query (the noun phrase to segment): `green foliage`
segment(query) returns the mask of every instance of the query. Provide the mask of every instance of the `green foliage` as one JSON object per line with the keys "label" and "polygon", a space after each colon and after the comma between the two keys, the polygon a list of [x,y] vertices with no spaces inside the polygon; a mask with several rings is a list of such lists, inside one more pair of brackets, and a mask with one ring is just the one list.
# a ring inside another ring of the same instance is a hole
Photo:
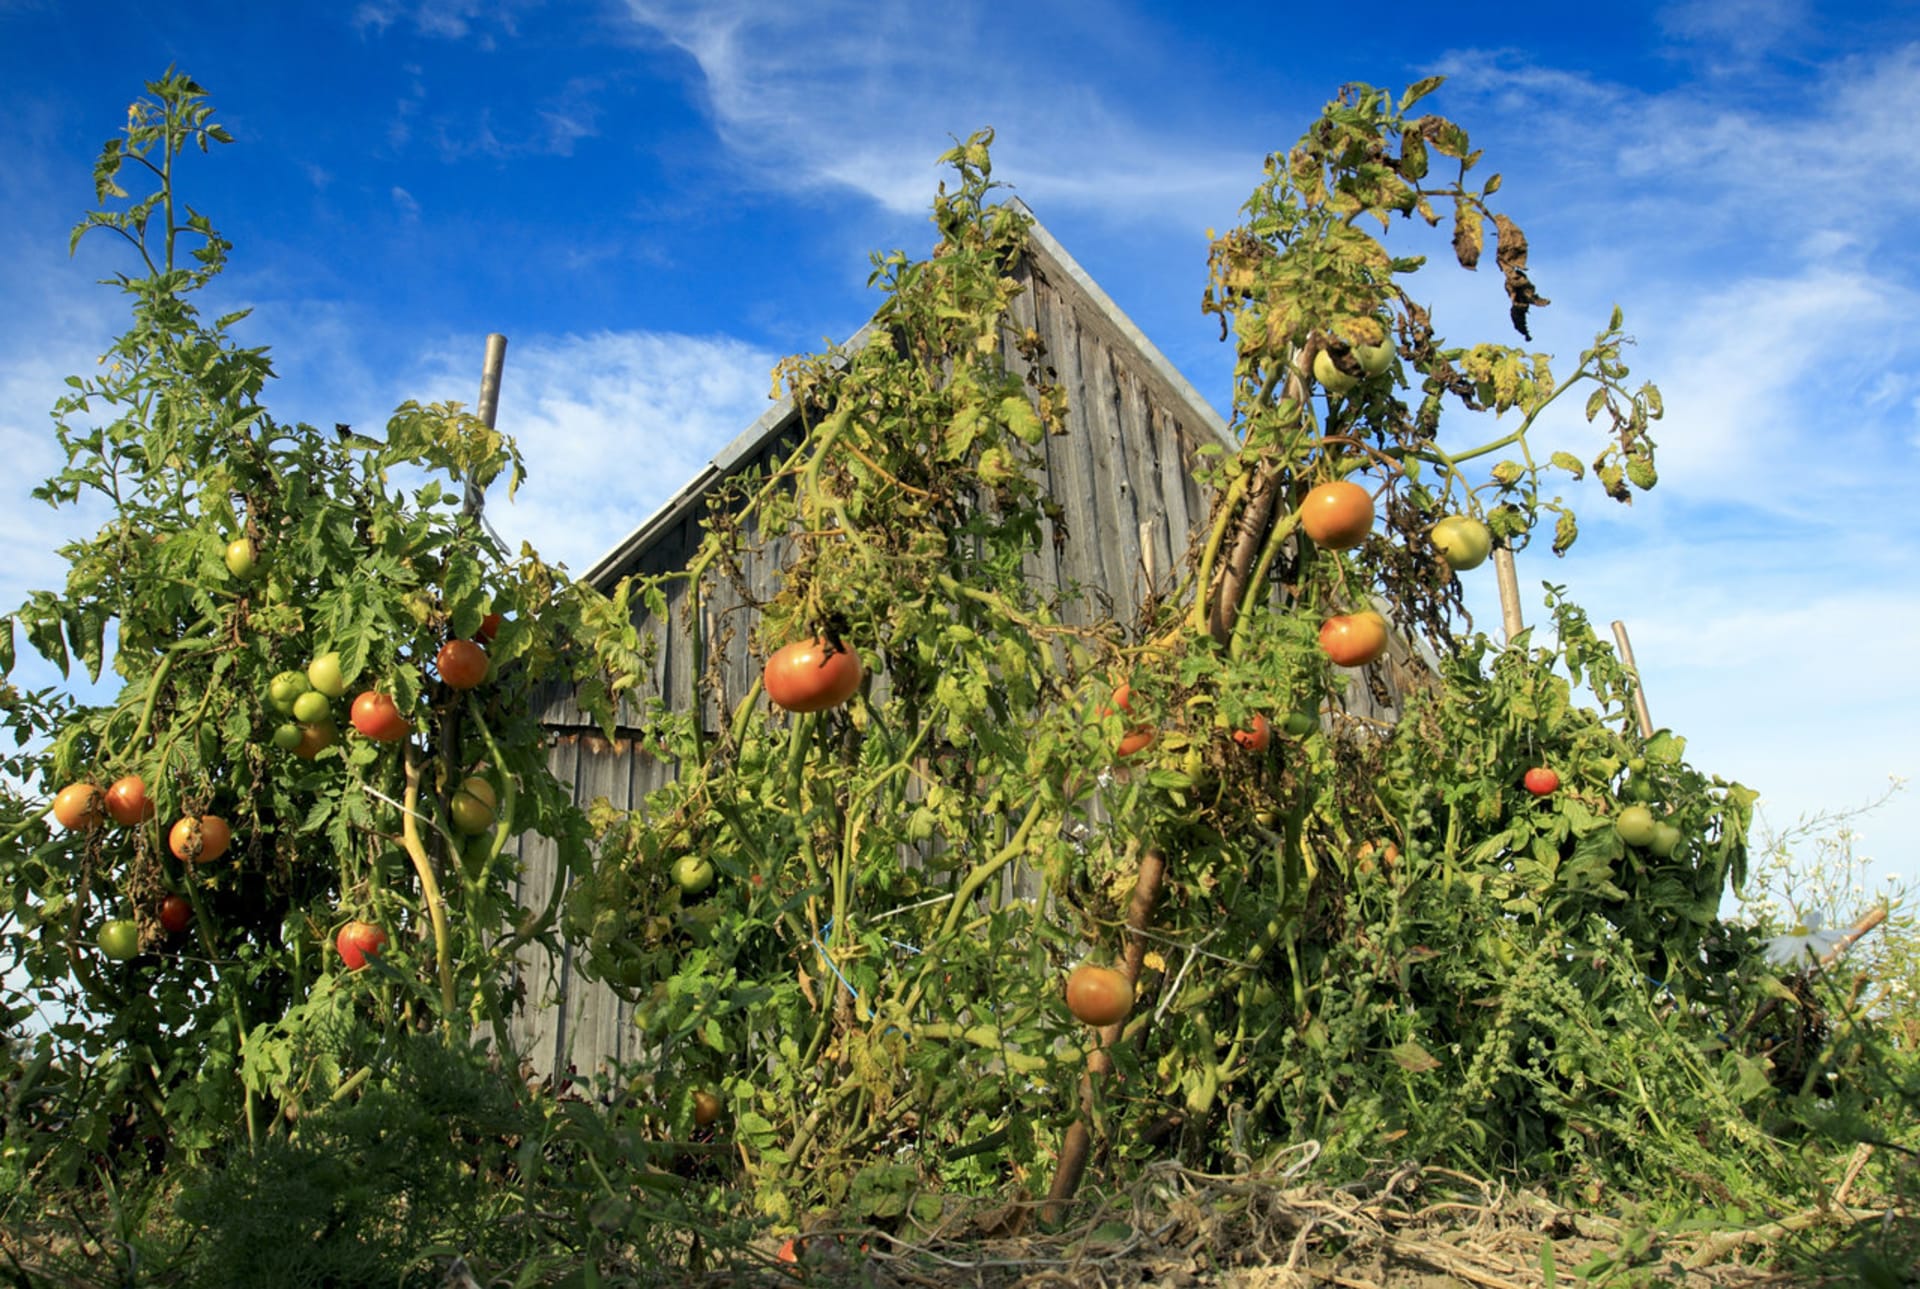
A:
{"label": "green foliage", "polygon": [[[462,495],[524,473],[513,443],[456,406],[402,405],[381,434],[279,423],[260,401],[272,368],[266,350],[234,339],[243,312],[206,316],[229,245],[177,188],[187,154],[228,140],[194,82],[170,72],[130,112],[124,137],[105,146],[96,177],[102,200],[129,199],[120,182],[133,172],[151,191],[123,206],[90,213],[74,234],[115,233],[132,248],[139,268],[110,279],[129,299],[133,320],[91,377],[71,377],[53,418],[66,463],[36,494],[55,507],[87,501],[107,516],[95,534],[61,548],[70,569],[63,589],[37,592],[0,623],[0,673],[12,668],[17,636],[65,674],[78,662],[90,678],[115,675],[119,693],[99,707],[0,685],[14,744],[0,770],[45,794],[29,800],[9,786],[0,813],[0,938],[14,1015],[32,1008],[49,1019],[61,1069],[83,1070],[61,1104],[69,1130],[36,1139],[43,1179],[73,1185],[89,1176],[92,1160],[148,1136],[187,1158],[284,1131],[285,1110],[334,1087],[343,1070],[329,1053],[343,1028],[395,1033],[436,1024],[449,1038],[472,1023],[502,1036],[510,1004],[503,995],[518,947],[551,934],[553,910],[518,905],[514,837],[535,831],[556,839],[567,864],[583,863],[586,824],[549,768],[529,697],[547,679],[600,678],[600,656],[620,661],[619,638],[592,627],[605,600],[562,580],[529,550],[509,558]],[[46,798],[70,782],[107,783],[138,773],[158,808],[152,823],[61,831],[44,818]],[[273,737],[291,718],[274,704],[270,681],[337,650],[348,693],[306,729],[330,731],[299,753]],[[448,636],[473,636],[488,611],[507,617],[489,648],[497,679],[464,696],[437,680],[431,662]],[[452,788],[482,766],[501,790],[499,829],[463,847],[444,821]],[[391,694],[416,733],[396,748],[348,732],[349,701],[364,689]],[[393,943],[376,970],[346,978],[330,941],[351,916],[383,924]],[[227,821],[234,842],[216,861],[184,864],[166,841],[174,820],[207,813]],[[138,923],[142,954],[110,962],[94,949],[94,927],[115,916]],[[159,902],[170,891],[190,898],[194,919],[182,935],[159,925]]]}
{"label": "green foliage", "polygon": [[[1550,587],[1551,645],[1467,633],[1456,578],[1426,536],[1440,514],[1475,514],[1511,549],[1551,515],[1556,551],[1578,535],[1546,472],[1585,479],[1579,457],[1533,458],[1528,434],[1551,402],[1582,384],[1611,425],[1590,469],[1610,496],[1652,485],[1657,390],[1629,390],[1617,313],[1569,375],[1511,345],[1444,342],[1370,225],[1450,210],[1458,263],[1474,267],[1489,223],[1515,328],[1546,303],[1461,127],[1408,111],[1437,81],[1393,96],[1353,86],[1267,172],[1241,227],[1214,241],[1207,305],[1236,343],[1234,444],[1204,467],[1215,503],[1173,590],[1126,624],[1038,574],[1061,517],[1045,486],[1046,439],[1068,423],[1040,335],[1015,323],[1028,224],[992,195],[988,133],[952,149],[930,258],[874,257],[886,301],[859,345],[780,367],[803,427],[785,460],[722,487],[691,563],[599,594],[494,544],[465,492],[523,472],[513,444],[455,406],[401,406],[381,435],[278,424],[259,401],[271,365],[195,307],[231,248],[174,194],[176,158],[224,139],[191,82],[170,75],[100,162],[103,202],[130,160],[152,173],[154,194],[87,219],[138,248],[131,330],[55,412],[68,463],[42,496],[107,500],[108,524],[68,549],[69,582],[22,605],[0,638],[99,675],[111,625],[121,693],[109,707],[0,689],[21,749],[4,767],[54,789],[139,771],[161,806],[154,825],[50,833],[36,801],[4,797],[5,944],[33,1002],[72,1017],[16,1061],[0,1180],[15,1214],[40,1187],[71,1194],[144,1139],[165,1171],[161,1251],[190,1283],[428,1281],[457,1255],[538,1281],[699,1259],[743,1209],[788,1226],[824,1209],[886,1226],[935,1220],[952,1194],[1040,1194],[1076,1120],[1116,1175],[1171,1153],[1205,1169],[1243,1168],[1309,1138],[1335,1177],[1407,1157],[1601,1200],[1824,1196],[1826,1151],[1875,1138],[1911,1151],[1913,1129],[1874,1127],[1876,1106],[1913,1104],[1915,1067],[1850,1000],[1766,968],[1755,933],[1718,916],[1745,871],[1753,793],[1688,765],[1681,737],[1633,723],[1632,678],[1562,590]],[[630,1000],[638,1054],[593,1103],[524,1095],[508,1019],[513,956],[559,918],[579,970]],[[531,696],[540,683],[565,682],[612,735],[615,710],[644,709],[644,747],[677,771],[638,811],[578,807],[549,771]],[[391,693],[415,732],[396,747],[350,736],[308,759],[279,747],[271,679],[335,649],[350,687]],[[846,706],[797,716],[720,688],[714,656],[820,634],[860,656],[868,677]],[[1137,967],[1137,1005],[1123,1025],[1095,1034],[1064,1008],[1064,973],[1084,957]],[[1361,482],[1385,517],[1355,550],[1320,549],[1301,527],[1302,498],[1333,478]],[[1393,652],[1364,671],[1334,667],[1317,641],[1328,615],[1380,610],[1398,630]],[[437,682],[429,660],[492,611],[507,615],[490,650],[498,676],[464,698]],[[697,702],[680,711],[642,689],[658,628],[693,633]],[[748,631],[711,632],[702,605],[769,562],[783,575]],[[442,803],[476,769],[500,789],[498,829],[462,847]],[[566,886],[519,904],[511,839],[532,830],[558,842]],[[172,858],[162,828],[207,810],[234,824],[231,853],[196,867]],[[349,916],[387,927],[388,950],[350,974],[327,946]],[[90,928],[115,913],[139,920],[145,954],[115,965],[92,951]],[[168,939],[153,912],[164,890],[193,898],[191,939]],[[684,892],[671,866],[691,854],[714,864],[712,889]],[[1616,825],[1630,805],[1663,826],[1643,847]],[[1560,776],[1544,797],[1521,787],[1536,766]]]}

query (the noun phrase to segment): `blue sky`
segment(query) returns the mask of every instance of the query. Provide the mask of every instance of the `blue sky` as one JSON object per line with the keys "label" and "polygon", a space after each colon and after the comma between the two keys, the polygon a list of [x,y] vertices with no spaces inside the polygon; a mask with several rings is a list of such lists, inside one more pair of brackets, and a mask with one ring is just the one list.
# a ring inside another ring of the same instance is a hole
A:
{"label": "blue sky", "polygon": [[[1225,406],[1229,356],[1199,308],[1207,229],[1231,227],[1268,151],[1286,147],[1343,81],[1399,86],[1436,71],[1451,78],[1429,105],[1463,123],[1506,179],[1501,199],[1530,237],[1534,278],[1555,304],[1535,316],[1536,341],[1567,370],[1616,302],[1640,342],[1630,361],[1666,393],[1659,488],[1627,510],[1579,490],[1584,539],[1567,560],[1528,551],[1519,567],[1536,618],[1541,580],[1565,584],[1597,621],[1630,625],[1656,719],[1688,736],[1695,763],[1759,788],[1769,823],[1863,804],[1919,769],[1920,493],[1920,270],[1909,232],[1920,212],[1920,15],[1910,5],[1736,0],[1702,3],[1486,7],[1101,3],[973,4],[393,0],[325,5],[173,5],[0,0],[0,454],[0,605],[61,578],[51,548],[88,516],[46,510],[27,495],[56,465],[45,409],[123,326],[117,297],[91,282],[119,264],[106,240],[67,258],[67,232],[90,202],[90,162],[144,82],[174,63],[203,83],[238,143],[191,165],[186,192],[237,245],[223,299],[255,309],[242,338],[272,346],[281,378],[268,400],[280,419],[377,424],[406,397],[473,399],[485,332],[510,336],[500,425],[520,439],[532,472],[518,503],[489,511],[507,536],[583,570],[764,409],[774,361],[848,335],[870,314],[869,252],[930,247],[926,210],[950,136],[996,127],[995,177],[1005,179],[1205,396]],[[1450,337],[1506,339],[1497,281],[1437,268],[1413,279]],[[1920,790],[1908,790],[1857,826],[1877,871],[1920,881]],[[1547,434],[1593,455],[1572,415]],[[1490,577],[1471,589],[1492,623]]]}

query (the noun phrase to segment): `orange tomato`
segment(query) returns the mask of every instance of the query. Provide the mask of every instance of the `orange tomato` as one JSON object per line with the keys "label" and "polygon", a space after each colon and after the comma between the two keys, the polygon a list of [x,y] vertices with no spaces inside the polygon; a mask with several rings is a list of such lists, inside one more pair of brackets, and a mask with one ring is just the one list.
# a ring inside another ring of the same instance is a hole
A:
{"label": "orange tomato", "polygon": [[846,646],[819,638],[790,643],[777,651],[768,660],[763,675],[765,689],[771,701],[785,710],[802,713],[823,711],[846,702],[859,687],[863,674],[858,656]]}
{"label": "orange tomato", "polygon": [[1333,616],[1324,622],[1319,633],[1319,642],[1323,650],[1335,664],[1345,667],[1360,667],[1377,659],[1386,651],[1388,640],[1387,623],[1379,613],[1370,610],[1359,613]]}
{"label": "orange tomato", "polygon": [[203,815],[199,816],[184,816],[174,824],[169,834],[169,847],[174,856],[187,864],[211,863],[225,853],[231,841],[231,830],[228,824],[218,816]]}
{"label": "orange tomato", "polygon": [[1330,549],[1347,549],[1363,544],[1374,522],[1375,510],[1371,495],[1361,485],[1343,480],[1318,485],[1307,494],[1300,506],[1300,526],[1318,545]]}
{"label": "orange tomato", "polygon": [[60,790],[54,799],[53,812],[56,820],[67,830],[89,829],[102,822],[105,800],[101,790],[91,783],[74,783]]}
{"label": "orange tomato", "polygon": [[1069,1009],[1083,1024],[1102,1027],[1120,1023],[1130,1013],[1134,1000],[1134,987],[1119,970],[1085,962],[1073,970],[1066,983],[1066,1001]]}

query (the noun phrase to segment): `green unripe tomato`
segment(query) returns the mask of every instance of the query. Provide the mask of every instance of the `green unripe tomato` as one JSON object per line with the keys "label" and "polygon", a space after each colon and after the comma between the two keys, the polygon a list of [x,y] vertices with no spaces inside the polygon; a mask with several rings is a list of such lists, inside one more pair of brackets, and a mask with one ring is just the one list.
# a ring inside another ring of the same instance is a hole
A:
{"label": "green unripe tomato", "polygon": [[251,578],[258,565],[257,555],[250,539],[243,536],[230,542],[225,549],[224,562],[231,575],[242,580]]}
{"label": "green unripe tomato", "polygon": [[1615,827],[1621,838],[1629,844],[1638,847],[1649,847],[1656,838],[1657,822],[1653,814],[1645,805],[1634,804],[1625,808],[1616,816]]}
{"label": "green unripe tomato", "polygon": [[1369,376],[1378,376],[1384,374],[1390,365],[1395,355],[1395,348],[1390,335],[1379,344],[1372,346],[1355,346],[1353,352],[1364,372]]}
{"label": "green unripe tomato", "polygon": [[1315,356],[1312,368],[1315,379],[1331,394],[1344,394],[1350,392],[1358,383],[1358,378],[1343,371],[1336,365],[1330,353],[1323,348]]}
{"label": "green unripe tomato", "polygon": [[1319,724],[1312,714],[1302,711],[1290,711],[1283,721],[1283,729],[1288,736],[1296,738],[1303,737],[1312,732]]}
{"label": "green unripe tomato", "polygon": [[670,870],[670,876],[683,894],[691,896],[704,892],[713,884],[715,873],[713,864],[704,856],[692,854],[683,854],[673,861]]}
{"label": "green unripe tomato", "polygon": [[313,689],[328,698],[341,698],[346,691],[347,683],[342,670],[341,659],[338,651],[330,651],[314,658],[307,668],[307,678]]}
{"label": "green unripe tomato", "polygon": [[305,724],[313,724],[326,719],[330,711],[330,705],[327,696],[315,690],[310,690],[297,696],[292,703],[291,713],[297,722]]}
{"label": "green unripe tomato", "polygon": [[1486,525],[1471,516],[1455,514],[1445,517],[1432,526],[1430,533],[1431,540],[1449,566],[1457,572],[1476,568],[1486,560],[1491,550],[1492,536]]}
{"label": "green unripe tomato", "polygon": [[135,957],[139,951],[139,931],[136,923],[128,919],[112,919],[103,924],[98,934],[98,945],[104,955],[115,960],[124,961]]}
{"label": "green unripe tomato", "polygon": [[1671,858],[1682,842],[1682,834],[1679,828],[1664,821],[1657,821],[1654,827],[1654,833],[1649,846],[1650,851],[1656,856],[1663,858]]}
{"label": "green unripe tomato", "polygon": [[302,731],[300,725],[294,722],[286,722],[276,726],[271,737],[275,747],[283,751],[292,752],[299,746],[302,738]]}
{"label": "green unripe tomato", "polygon": [[268,697],[273,709],[283,715],[293,715],[295,701],[311,688],[306,676],[301,672],[288,670],[276,674],[269,683]]}

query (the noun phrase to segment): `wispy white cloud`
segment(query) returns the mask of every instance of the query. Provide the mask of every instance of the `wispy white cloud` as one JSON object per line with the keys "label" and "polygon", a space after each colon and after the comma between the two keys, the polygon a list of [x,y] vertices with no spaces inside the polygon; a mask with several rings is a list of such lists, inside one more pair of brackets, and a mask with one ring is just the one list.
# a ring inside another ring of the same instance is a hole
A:
{"label": "wispy white cloud", "polygon": [[[582,572],[670,497],[767,408],[775,355],[733,339],[654,333],[602,333],[592,335],[533,337],[509,342],[498,419],[499,428],[516,439],[529,465],[529,478],[510,504],[501,489],[489,500],[488,518],[513,547],[527,540],[549,560]],[[483,345],[473,338],[437,346],[422,355],[404,380],[402,397],[474,403]]]}
{"label": "wispy white cloud", "polygon": [[511,38],[518,34],[519,14],[539,6],[539,0],[366,0],[354,10],[352,21],[354,28],[382,35],[395,26],[404,26],[423,36],[448,40],[476,39],[483,48],[494,48],[497,34]]}
{"label": "wispy white cloud", "polygon": [[[1207,138],[1164,127],[1138,103],[1077,73],[1074,60],[1051,52],[1075,46],[1073,40],[1006,41],[1000,14],[976,3],[931,6],[834,3],[793,7],[745,0],[628,0],[628,12],[642,30],[694,60],[715,127],[730,152],[762,184],[784,188],[840,186],[862,192],[896,214],[923,210],[938,176],[933,158],[975,128],[998,129],[997,172],[1014,178],[1023,194],[1038,205],[1093,207],[1126,219],[1167,216],[1196,220],[1234,209],[1244,196],[1249,150],[1215,132]],[[1106,14],[1096,5],[1079,16],[1089,42]]]}

